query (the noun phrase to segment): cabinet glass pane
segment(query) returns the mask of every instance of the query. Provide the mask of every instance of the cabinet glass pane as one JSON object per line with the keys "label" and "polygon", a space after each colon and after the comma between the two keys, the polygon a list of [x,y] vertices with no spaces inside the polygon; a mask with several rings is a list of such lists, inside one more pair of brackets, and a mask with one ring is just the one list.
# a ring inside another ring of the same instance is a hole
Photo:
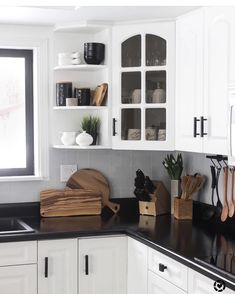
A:
{"label": "cabinet glass pane", "polygon": [[141,66],[141,35],[138,35],[131,37],[126,40],[122,43],[121,50],[121,57],[122,67],[134,67]]}
{"label": "cabinet glass pane", "polygon": [[149,66],[162,66],[166,65],[166,40],[158,36],[150,34],[147,34],[146,37],[146,65]]}
{"label": "cabinet glass pane", "polygon": [[141,103],[141,72],[124,72],[126,73],[122,73],[121,80],[121,99],[123,104],[132,104]]}
{"label": "cabinet glass pane", "polygon": [[165,103],[166,101],[166,71],[147,71],[146,74],[146,103]]}
{"label": "cabinet glass pane", "polygon": [[141,110],[139,109],[122,109],[121,114],[121,136],[122,140],[141,140]]}
{"label": "cabinet glass pane", "polygon": [[162,108],[163,109],[157,108],[151,108],[147,109],[146,108],[145,131],[145,136],[146,140],[159,141],[165,141],[166,139],[166,109]]}

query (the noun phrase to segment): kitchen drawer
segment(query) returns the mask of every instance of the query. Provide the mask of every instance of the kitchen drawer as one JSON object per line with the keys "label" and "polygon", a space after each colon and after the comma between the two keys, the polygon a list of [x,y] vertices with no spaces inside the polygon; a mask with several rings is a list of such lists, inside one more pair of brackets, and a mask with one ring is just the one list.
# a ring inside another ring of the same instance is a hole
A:
{"label": "kitchen drawer", "polygon": [[[157,251],[150,248],[149,247],[148,256],[148,269],[155,273],[176,286],[186,291],[187,291],[187,281],[188,271],[187,267],[176,261]],[[163,267],[167,267],[164,270]]]}
{"label": "kitchen drawer", "polygon": [[37,263],[37,241],[28,241],[24,242],[18,242],[0,243],[0,266],[11,265],[28,264]]}
{"label": "kitchen drawer", "polygon": [[179,288],[163,279],[150,271],[148,271],[148,294],[186,294],[186,292],[185,292]]}

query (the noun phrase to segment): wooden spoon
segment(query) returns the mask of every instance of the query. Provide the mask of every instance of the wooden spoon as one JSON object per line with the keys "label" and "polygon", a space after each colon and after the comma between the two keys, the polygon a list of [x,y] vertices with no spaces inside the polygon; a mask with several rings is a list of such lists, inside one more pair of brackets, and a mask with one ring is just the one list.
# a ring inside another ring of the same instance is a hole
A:
{"label": "wooden spoon", "polygon": [[234,168],[232,168],[231,173],[231,200],[229,208],[229,217],[233,217],[235,210],[235,204],[233,196],[234,198]]}
{"label": "wooden spoon", "polygon": [[222,222],[226,221],[226,220],[228,216],[228,211],[227,194],[227,189],[228,173],[228,167],[225,167],[223,168],[224,172],[224,200],[223,207],[221,215],[221,220]]}

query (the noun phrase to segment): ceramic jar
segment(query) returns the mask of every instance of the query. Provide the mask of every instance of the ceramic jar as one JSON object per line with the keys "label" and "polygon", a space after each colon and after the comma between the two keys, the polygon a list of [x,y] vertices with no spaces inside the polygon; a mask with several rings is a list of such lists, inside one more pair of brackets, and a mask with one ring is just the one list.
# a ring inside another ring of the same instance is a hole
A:
{"label": "ceramic jar", "polygon": [[83,131],[83,132],[79,134],[76,138],[76,142],[79,146],[84,147],[88,146],[92,144],[93,140],[92,136],[89,134],[85,132],[87,131]]}
{"label": "ceramic jar", "polygon": [[67,146],[72,145],[76,144],[75,143],[76,134],[78,133],[75,132],[62,132],[61,135],[61,140],[62,144]]}

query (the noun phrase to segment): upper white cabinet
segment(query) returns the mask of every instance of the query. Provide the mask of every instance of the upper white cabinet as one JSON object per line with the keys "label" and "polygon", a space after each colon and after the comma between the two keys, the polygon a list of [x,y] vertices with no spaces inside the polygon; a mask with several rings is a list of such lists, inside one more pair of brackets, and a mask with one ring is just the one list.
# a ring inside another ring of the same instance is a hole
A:
{"label": "upper white cabinet", "polygon": [[127,258],[127,237],[100,237],[102,238],[81,239],[78,246],[79,256],[79,281],[78,279],[79,294],[126,294],[127,268],[126,264]]}
{"label": "upper white cabinet", "polygon": [[173,22],[158,22],[160,23],[143,24],[123,26],[117,26],[113,28],[112,41],[113,72],[112,83],[113,136],[112,145],[114,149],[132,149],[155,150],[174,150],[174,74],[175,68],[174,64],[175,38],[175,27]]}
{"label": "upper white cabinet", "polygon": [[228,86],[235,81],[235,72],[233,65],[235,54],[235,39],[234,35],[235,31],[234,8],[210,7],[209,8],[201,9],[177,20],[177,34],[176,38],[177,48],[176,63],[177,61],[176,72],[176,150],[224,154],[228,153],[227,137],[228,129]]}
{"label": "upper white cabinet", "polygon": [[147,293],[147,283],[148,255],[148,247],[140,242],[135,240],[132,238],[128,237],[128,268],[127,275],[128,279],[127,284],[127,294],[140,294]]}
{"label": "upper white cabinet", "polygon": [[60,240],[38,241],[38,294],[77,294],[77,239],[62,239]]}

